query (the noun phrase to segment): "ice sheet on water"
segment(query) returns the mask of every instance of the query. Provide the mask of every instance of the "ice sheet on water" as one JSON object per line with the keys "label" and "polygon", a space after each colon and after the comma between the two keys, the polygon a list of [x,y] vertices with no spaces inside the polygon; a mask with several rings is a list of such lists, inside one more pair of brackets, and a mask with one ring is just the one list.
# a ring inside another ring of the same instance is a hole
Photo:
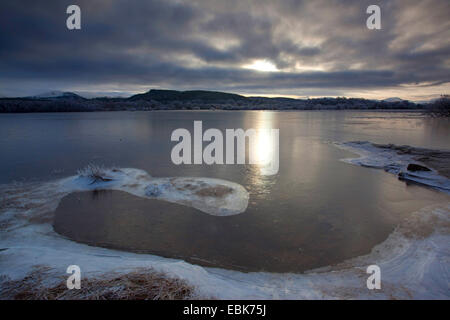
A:
{"label": "ice sheet on water", "polygon": [[[140,197],[156,199],[172,202],[192,207],[209,214],[219,216],[235,215],[245,212],[248,205],[249,194],[245,188],[239,184],[221,179],[217,179],[200,177],[153,177],[143,170],[131,168],[121,168],[119,169],[102,169],[102,174],[108,178],[103,180],[96,176],[93,178],[88,175],[82,175],[66,178],[61,181],[61,189],[69,191],[83,191],[99,189],[107,189],[124,191]],[[226,188],[232,190],[226,194],[204,196],[202,191],[209,188],[211,189],[220,188]]]}
{"label": "ice sheet on water", "polygon": [[435,170],[431,168],[431,171],[423,171],[409,172],[407,169],[408,164],[413,163],[423,165],[425,165],[419,161],[415,160],[414,154],[408,153],[401,154],[394,148],[389,148],[374,144],[367,141],[354,141],[350,142],[335,143],[336,146],[345,150],[358,154],[360,157],[343,159],[342,161],[352,164],[372,168],[383,169],[387,172],[398,175],[401,179],[418,183],[435,188],[446,193],[450,193],[450,179],[442,176]]}

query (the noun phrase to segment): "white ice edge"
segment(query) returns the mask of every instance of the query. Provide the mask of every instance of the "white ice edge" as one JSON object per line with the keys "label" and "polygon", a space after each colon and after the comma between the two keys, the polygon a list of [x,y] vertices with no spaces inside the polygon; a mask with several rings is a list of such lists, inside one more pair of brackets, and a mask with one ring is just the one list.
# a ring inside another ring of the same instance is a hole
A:
{"label": "white ice edge", "polygon": [[[285,274],[261,272],[246,273],[216,268],[205,268],[179,260],[159,257],[154,255],[130,253],[80,244],[64,238],[54,232],[50,224],[33,224],[21,222],[24,216],[32,216],[55,209],[62,197],[71,192],[84,189],[87,185],[79,181],[75,183],[71,178],[58,181],[26,187],[13,185],[0,186],[0,194],[5,201],[11,201],[13,204],[0,211],[0,223],[13,223],[10,227],[0,233],[0,249],[8,248],[0,252],[0,276],[15,279],[22,279],[36,265],[49,265],[57,276],[67,276],[66,267],[72,264],[80,265],[83,276],[93,276],[113,272],[127,272],[140,267],[151,267],[168,275],[183,279],[195,287],[198,295],[224,299],[334,299],[341,298],[354,299],[423,298],[444,299],[450,298],[449,286],[450,276],[450,249],[448,245],[450,238],[447,229],[440,227],[449,223],[450,203],[432,208],[425,208],[411,215],[404,227],[412,226],[417,227],[423,224],[432,225],[433,233],[421,239],[408,238],[398,229],[389,236],[387,240],[373,248],[370,254],[346,261],[337,266],[313,270],[304,274]],[[367,290],[366,285],[367,275],[364,270],[372,263],[380,266],[382,274],[382,290]],[[117,189],[129,192],[128,187],[115,185]],[[11,195],[4,192],[10,191]]]}
{"label": "white ice edge", "polygon": [[380,148],[367,141],[354,141],[352,142],[334,143],[337,147],[360,155],[356,158],[352,158],[342,159],[342,161],[352,164],[372,168],[383,169],[387,172],[392,173],[397,175],[402,172],[402,179],[418,183],[437,189],[446,193],[450,194],[450,179],[449,179],[440,175],[430,167],[431,171],[414,172],[408,172],[407,168],[408,164],[413,163],[424,165],[418,161],[414,160],[413,155],[405,154],[398,154],[395,150],[384,148]]}
{"label": "white ice edge", "polygon": [[[61,190],[66,190],[70,192],[77,191],[84,191],[96,189],[115,190],[124,191],[139,197],[161,200],[176,203],[195,208],[209,214],[219,216],[225,216],[238,214],[244,212],[248,205],[249,194],[245,188],[239,184],[225,180],[200,177],[169,177],[163,178],[153,177],[143,170],[130,168],[115,169],[105,170],[105,176],[112,181],[100,181],[93,183],[91,178],[76,176],[70,177],[61,181]],[[232,192],[221,197],[198,196],[195,191],[210,187],[218,187],[218,186],[230,188]]]}

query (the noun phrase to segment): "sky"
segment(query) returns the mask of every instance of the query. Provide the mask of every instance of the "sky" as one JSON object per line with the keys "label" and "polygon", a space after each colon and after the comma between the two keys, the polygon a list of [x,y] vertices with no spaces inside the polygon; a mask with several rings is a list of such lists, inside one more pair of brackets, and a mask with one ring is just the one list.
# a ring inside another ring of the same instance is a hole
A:
{"label": "sky", "polygon": [[[450,1],[446,0],[316,0],[312,1],[278,0],[196,0],[190,1],[154,0],[84,0],[56,1],[0,0],[0,96],[28,96],[53,90],[72,91],[87,96],[127,96],[155,89],[196,90],[212,90],[232,92],[247,95],[305,97],[341,96],[380,99],[395,97],[417,101],[430,99],[450,92]],[[381,30],[371,30],[366,27],[367,7],[375,3],[381,7]],[[75,4],[81,8],[81,30],[68,30],[66,26],[67,6]]]}

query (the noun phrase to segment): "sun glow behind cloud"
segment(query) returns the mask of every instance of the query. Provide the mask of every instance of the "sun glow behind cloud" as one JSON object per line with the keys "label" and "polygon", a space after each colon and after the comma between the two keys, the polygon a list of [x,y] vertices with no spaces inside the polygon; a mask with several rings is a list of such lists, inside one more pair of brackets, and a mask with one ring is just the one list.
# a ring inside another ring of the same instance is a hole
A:
{"label": "sun glow behind cloud", "polygon": [[243,68],[250,69],[263,72],[276,72],[280,70],[271,62],[267,60],[255,60],[252,64],[244,65]]}

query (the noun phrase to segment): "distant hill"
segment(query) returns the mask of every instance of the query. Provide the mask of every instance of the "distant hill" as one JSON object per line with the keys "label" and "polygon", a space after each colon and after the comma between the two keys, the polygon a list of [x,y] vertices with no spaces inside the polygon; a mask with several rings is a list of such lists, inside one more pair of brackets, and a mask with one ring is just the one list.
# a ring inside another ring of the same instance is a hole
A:
{"label": "distant hill", "polygon": [[161,90],[153,89],[145,93],[133,95],[127,100],[133,101],[137,101],[141,100],[150,101],[150,100],[162,102],[175,101],[198,101],[211,102],[231,100],[237,101],[238,100],[245,100],[245,97],[237,94],[211,91],[204,91],[200,90],[192,91]]}
{"label": "distant hill", "polygon": [[406,101],[402,99],[397,97],[390,97],[392,98],[388,98],[381,101],[390,102],[399,102]]}
{"label": "distant hill", "polygon": [[68,99],[77,100],[84,100],[86,99],[72,92],[52,91],[49,92],[44,93],[37,95],[28,97],[26,98],[33,99],[59,99],[70,100]]}

